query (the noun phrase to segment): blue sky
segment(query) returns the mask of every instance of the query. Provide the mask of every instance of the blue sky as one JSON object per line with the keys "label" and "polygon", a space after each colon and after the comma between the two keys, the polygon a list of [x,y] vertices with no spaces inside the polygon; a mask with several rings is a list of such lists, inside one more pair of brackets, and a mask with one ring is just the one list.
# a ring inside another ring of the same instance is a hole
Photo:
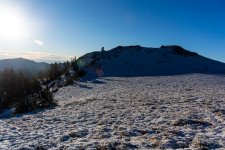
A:
{"label": "blue sky", "polygon": [[0,6],[9,8],[20,12],[20,18],[24,18],[26,27],[27,36],[19,39],[2,38],[0,42],[0,57],[22,56],[38,60],[48,61],[51,60],[60,60],[76,56],[80,56],[88,52],[100,50],[103,45],[107,50],[119,45],[139,45],[149,47],[158,47],[162,45],[180,45],[187,49],[200,53],[200,54],[213,59],[225,62],[225,9],[225,1],[221,0],[18,0],[0,0]]}

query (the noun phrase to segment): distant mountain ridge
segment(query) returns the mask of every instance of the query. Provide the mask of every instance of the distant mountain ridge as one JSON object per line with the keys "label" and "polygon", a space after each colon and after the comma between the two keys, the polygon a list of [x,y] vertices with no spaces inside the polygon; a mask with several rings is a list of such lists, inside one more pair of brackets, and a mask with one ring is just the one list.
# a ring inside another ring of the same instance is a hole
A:
{"label": "distant mountain ridge", "polygon": [[0,71],[2,71],[6,68],[13,68],[15,70],[21,70],[31,73],[37,73],[41,71],[47,71],[45,70],[49,69],[50,65],[48,63],[42,62],[37,62],[30,60],[22,58],[14,58],[12,59],[4,59],[0,60]]}
{"label": "distant mountain ridge", "polygon": [[225,74],[225,64],[221,62],[210,59],[202,56],[194,52],[189,51],[179,46],[174,45],[168,46],[162,46],[159,48],[149,48],[143,47],[136,45],[138,46],[119,46],[108,51],[100,51],[88,53],[78,59],[79,68],[85,69],[88,77],[109,76],[129,77],[136,76],[153,76],[174,75],[195,73],[216,74]]}

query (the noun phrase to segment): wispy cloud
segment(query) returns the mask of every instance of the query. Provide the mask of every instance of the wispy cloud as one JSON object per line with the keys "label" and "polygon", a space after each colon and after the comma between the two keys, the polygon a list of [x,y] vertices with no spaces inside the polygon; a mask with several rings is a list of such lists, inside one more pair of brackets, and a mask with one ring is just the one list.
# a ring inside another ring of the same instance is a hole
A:
{"label": "wispy cloud", "polygon": [[0,59],[15,58],[21,57],[24,58],[37,61],[40,62],[44,61],[45,62],[62,62],[68,60],[69,60],[75,56],[64,55],[50,54],[52,53],[39,52],[27,51],[23,52],[11,51],[0,51]]}
{"label": "wispy cloud", "polygon": [[43,46],[45,44],[40,40],[36,40],[38,39],[34,40],[34,43],[39,46]]}

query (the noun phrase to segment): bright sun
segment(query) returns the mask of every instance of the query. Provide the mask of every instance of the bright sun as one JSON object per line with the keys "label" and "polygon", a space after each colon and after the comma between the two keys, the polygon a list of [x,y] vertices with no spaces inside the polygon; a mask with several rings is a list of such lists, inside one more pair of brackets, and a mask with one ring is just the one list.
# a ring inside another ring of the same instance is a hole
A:
{"label": "bright sun", "polygon": [[8,8],[0,7],[0,39],[8,40],[12,41],[15,40],[19,40],[27,36],[28,36],[27,29],[25,24],[25,20],[21,14],[17,11],[13,9]]}

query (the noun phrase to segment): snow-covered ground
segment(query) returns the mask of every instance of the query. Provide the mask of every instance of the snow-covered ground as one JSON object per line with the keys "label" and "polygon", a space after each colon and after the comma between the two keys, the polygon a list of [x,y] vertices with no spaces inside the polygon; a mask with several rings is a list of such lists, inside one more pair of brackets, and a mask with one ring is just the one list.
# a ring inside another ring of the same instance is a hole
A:
{"label": "snow-covered ground", "polygon": [[225,149],[225,76],[218,76],[198,74],[193,74],[189,75],[170,76],[150,77],[133,77],[129,78],[121,77],[114,77],[100,78],[90,82],[78,82],[71,86],[62,88],[54,95],[59,104],[56,108],[6,119],[0,119],[0,150],[17,149],[36,149],[40,148],[51,149],[68,149],[72,150],[79,149],[143,149],[179,149],[177,148],[197,149],[204,147],[211,149]]}

